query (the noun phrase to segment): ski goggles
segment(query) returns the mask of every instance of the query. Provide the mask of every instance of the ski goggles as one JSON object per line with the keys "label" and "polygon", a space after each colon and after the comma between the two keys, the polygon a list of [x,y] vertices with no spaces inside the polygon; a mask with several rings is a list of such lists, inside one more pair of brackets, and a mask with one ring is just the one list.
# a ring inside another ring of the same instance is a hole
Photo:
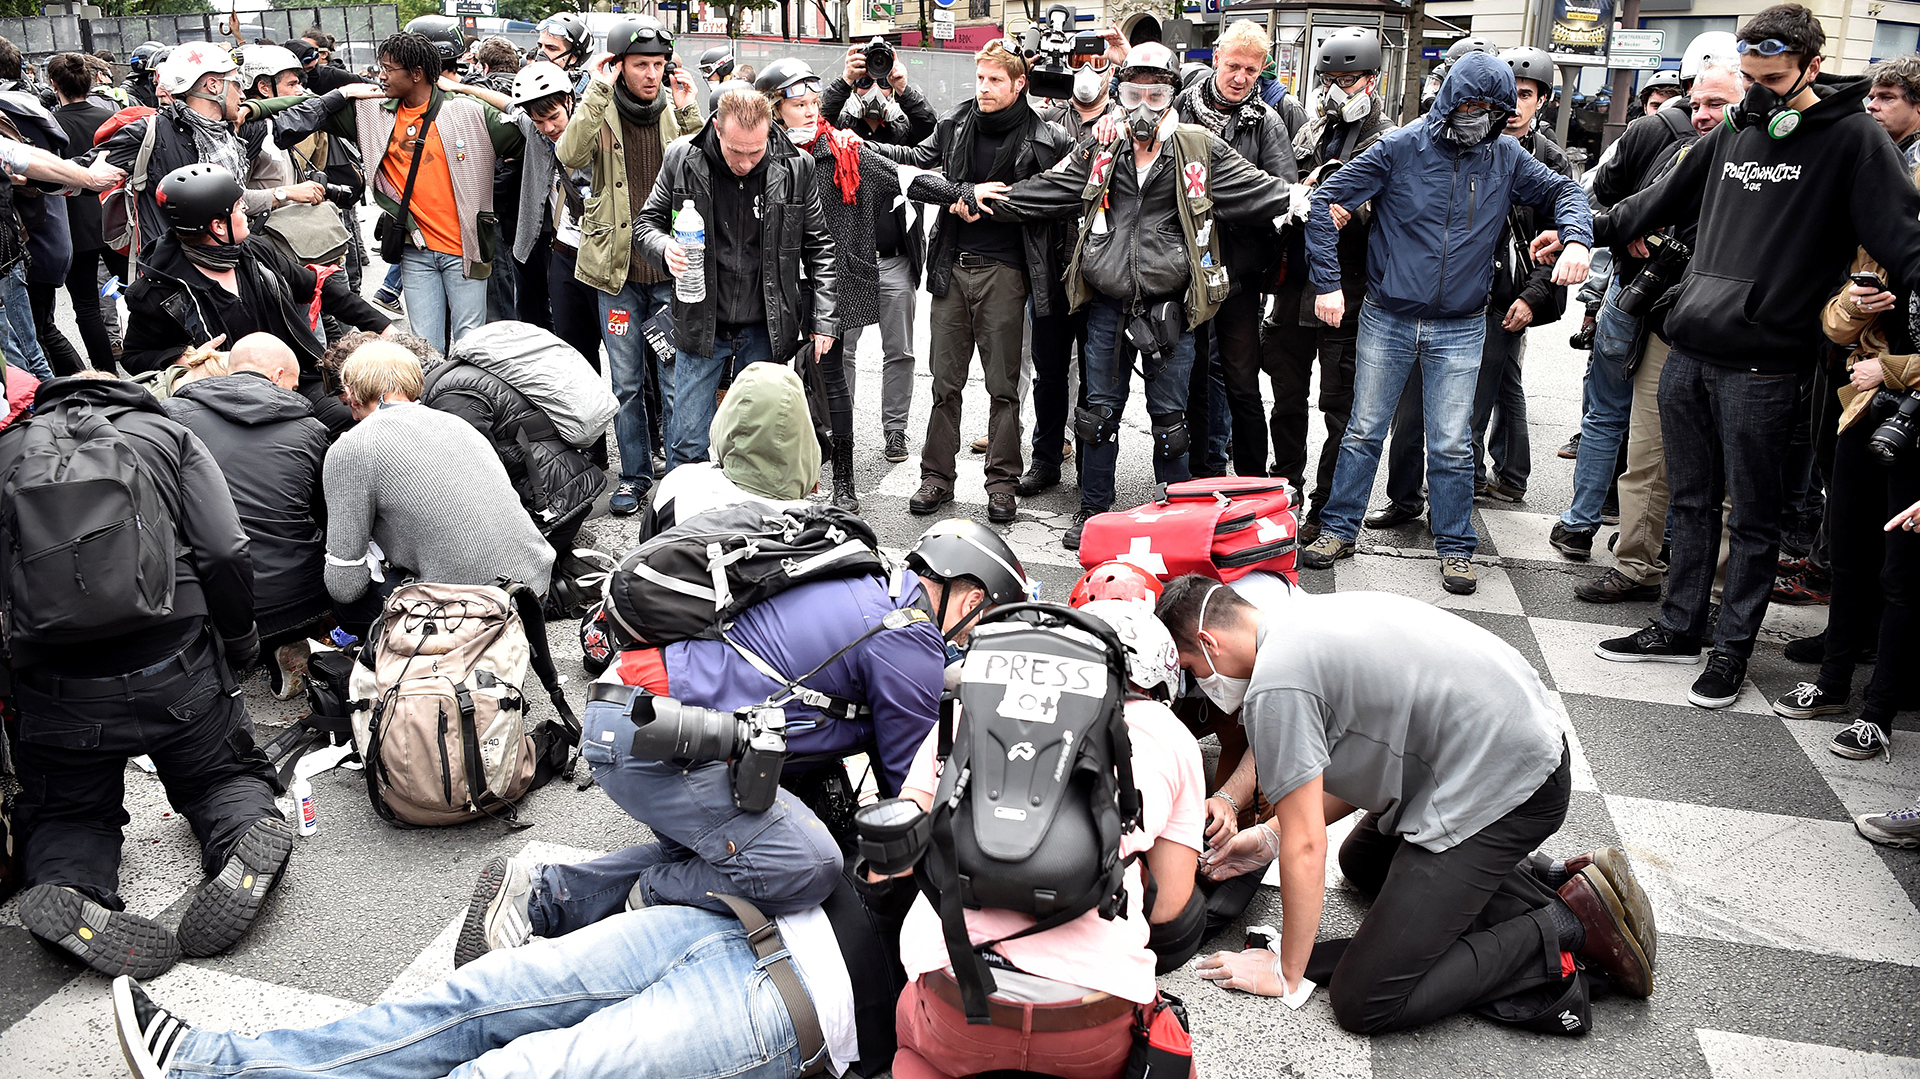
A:
{"label": "ski goggles", "polygon": [[819,94],[822,89],[822,81],[817,77],[803,79],[780,89],[781,97],[789,99],[802,96],[808,93]]}
{"label": "ski goggles", "polygon": [[1092,54],[1070,54],[1067,58],[1067,66],[1072,70],[1087,68],[1097,71],[1105,71],[1109,65],[1109,59],[1105,53],[1094,53]]}
{"label": "ski goggles", "polygon": [[1161,83],[1144,84],[1128,82],[1122,82],[1119,88],[1119,101],[1124,108],[1131,109],[1144,105],[1155,110],[1169,108],[1173,101],[1174,93],[1173,88]]}
{"label": "ski goggles", "polygon": [[1767,57],[1773,57],[1786,53],[1799,51],[1777,39],[1768,38],[1758,42],[1739,41],[1736,46],[1737,53],[1742,55],[1753,53]]}

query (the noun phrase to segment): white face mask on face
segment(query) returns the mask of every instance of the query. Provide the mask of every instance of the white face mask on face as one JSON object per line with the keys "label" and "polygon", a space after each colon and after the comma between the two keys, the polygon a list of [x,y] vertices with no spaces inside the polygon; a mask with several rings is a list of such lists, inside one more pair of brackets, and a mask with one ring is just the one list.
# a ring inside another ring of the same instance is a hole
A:
{"label": "white face mask on face", "polygon": [[[1210,666],[1214,666],[1213,672],[1206,675],[1196,675],[1196,683],[1207,698],[1224,713],[1231,715],[1240,710],[1250,686],[1250,679],[1227,676],[1219,672],[1213,656],[1202,641],[1200,647]],[[1206,609],[1214,592],[1226,586],[1217,584],[1203,599],[1196,625],[1196,633],[1203,632]]]}
{"label": "white face mask on face", "polygon": [[1083,67],[1074,72],[1072,92],[1073,99],[1081,105],[1091,105],[1101,97],[1106,81],[1106,76],[1104,72],[1095,71],[1089,67]]}
{"label": "white face mask on face", "polygon": [[802,128],[788,128],[785,133],[795,145],[804,145],[813,142],[818,125],[810,125]]}

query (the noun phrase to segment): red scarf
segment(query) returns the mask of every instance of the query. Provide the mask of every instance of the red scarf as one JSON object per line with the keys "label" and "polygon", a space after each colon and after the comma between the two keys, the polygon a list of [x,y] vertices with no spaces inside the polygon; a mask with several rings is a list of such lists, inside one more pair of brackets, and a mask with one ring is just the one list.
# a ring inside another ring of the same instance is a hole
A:
{"label": "red scarf", "polygon": [[852,132],[832,127],[822,117],[817,123],[813,137],[796,145],[810,153],[823,132],[829,140],[829,148],[834,160],[834,181],[841,193],[844,204],[851,205],[855,203],[860,183],[860,148],[863,141]]}

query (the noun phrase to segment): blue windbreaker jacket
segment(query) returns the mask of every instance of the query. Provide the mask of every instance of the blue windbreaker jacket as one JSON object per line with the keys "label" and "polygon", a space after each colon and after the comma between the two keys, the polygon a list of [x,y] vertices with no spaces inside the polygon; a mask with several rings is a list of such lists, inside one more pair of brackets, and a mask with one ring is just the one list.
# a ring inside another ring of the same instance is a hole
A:
{"label": "blue windbreaker jacket", "polygon": [[1335,228],[1327,209],[1330,203],[1353,209],[1372,199],[1373,211],[1369,237],[1367,299],[1392,313],[1421,318],[1455,318],[1476,314],[1488,304],[1496,251],[1511,202],[1551,208],[1563,241],[1592,245],[1591,214],[1580,185],[1540,163],[1514,139],[1503,134],[1464,151],[1442,136],[1448,115],[1462,102],[1480,100],[1513,112],[1516,88],[1509,66],[1493,57],[1472,52],[1454,65],[1426,118],[1391,132],[1316,187],[1306,228],[1312,286],[1318,295],[1340,290]]}

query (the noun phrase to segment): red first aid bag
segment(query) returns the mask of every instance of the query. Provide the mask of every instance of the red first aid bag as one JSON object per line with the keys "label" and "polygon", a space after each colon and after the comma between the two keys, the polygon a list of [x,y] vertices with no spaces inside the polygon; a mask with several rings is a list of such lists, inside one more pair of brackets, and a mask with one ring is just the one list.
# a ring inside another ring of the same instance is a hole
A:
{"label": "red first aid bag", "polygon": [[1200,573],[1228,584],[1257,569],[1277,573],[1296,583],[1297,529],[1289,487],[1283,479],[1250,476],[1194,479],[1167,484],[1157,500],[1126,511],[1113,511],[1094,516],[1084,525],[1079,552],[1081,565],[1086,568],[1116,559],[1137,565],[1165,581],[1187,573]]}
{"label": "red first aid bag", "polygon": [[1176,997],[1162,993],[1151,1005],[1137,1006],[1133,1031],[1133,1042],[1123,1079],[1190,1079],[1197,1074],[1192,1060],[1193,1048],[1183,1003]]}

